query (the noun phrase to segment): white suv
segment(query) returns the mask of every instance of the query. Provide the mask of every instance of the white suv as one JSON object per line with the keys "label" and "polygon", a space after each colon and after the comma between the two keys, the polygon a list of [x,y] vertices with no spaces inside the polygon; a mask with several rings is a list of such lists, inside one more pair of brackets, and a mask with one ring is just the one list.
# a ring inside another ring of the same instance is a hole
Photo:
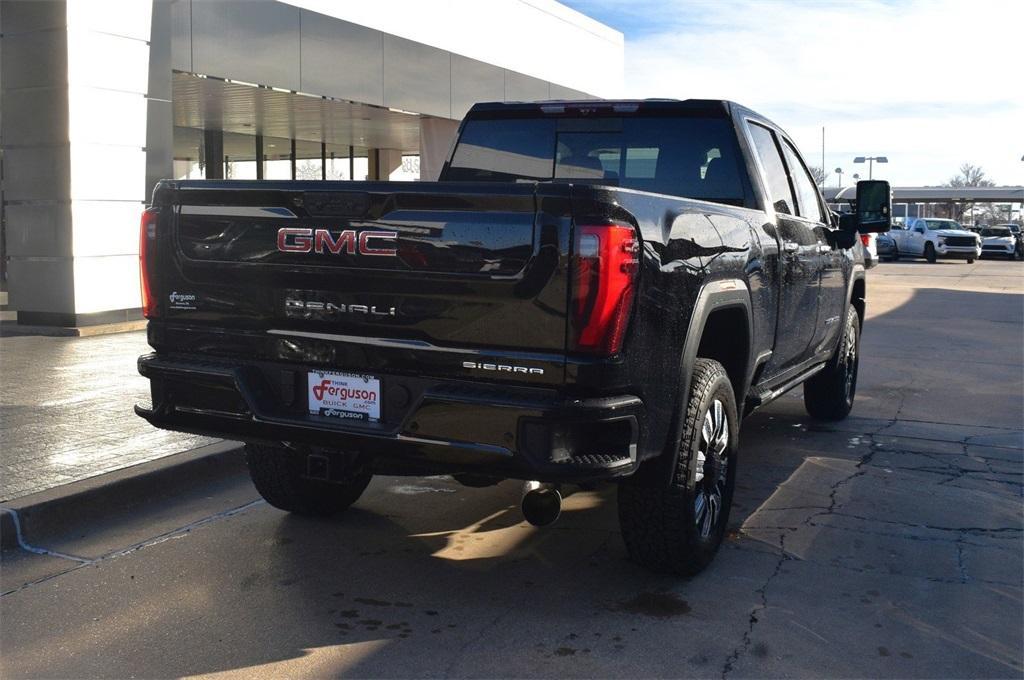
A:
{"label": "white suv", "polygon": [[986,227],[981,230],[980,235],[983,241],[982,249],[983,255],[1001,255],[1010,259],[1015,259],[1017,248],[1017,239],[1013,232],[1006,226],[999,226]]}
{"label": "white suv", "polygon": [[895,242],[893,260],[903,256],[925,257],[929,263],[934,263],[938,258],[965,259],[970,263],[981,256],[982,249],[979,235],[964,229],[956,220],[935,218],[912,218],[900,229],[894,224],[889,234]]}

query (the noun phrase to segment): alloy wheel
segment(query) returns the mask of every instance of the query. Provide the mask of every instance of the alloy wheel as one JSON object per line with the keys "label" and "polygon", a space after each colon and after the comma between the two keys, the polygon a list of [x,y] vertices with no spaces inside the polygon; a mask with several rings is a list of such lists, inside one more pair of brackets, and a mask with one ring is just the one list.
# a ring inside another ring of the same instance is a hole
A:
{"label": "alloy wheel", "polygon": [[856,334],[855,325],[851,323],[847,325],[845,342],[846,350],[846,354],[844,364],[844,394],[847,401],[851,401],[857,370],[857,355]]}
{"label": "alloy wheel", "polygon": [[725,408],[721,400],[715,398],[704,417],[696,460],[694,507],[694,520],[699,529],[700,536],[705,539],[710,537],[716,528],[722,513],[728,473],[729,462],[727,453],[729,440],[729,423]]}

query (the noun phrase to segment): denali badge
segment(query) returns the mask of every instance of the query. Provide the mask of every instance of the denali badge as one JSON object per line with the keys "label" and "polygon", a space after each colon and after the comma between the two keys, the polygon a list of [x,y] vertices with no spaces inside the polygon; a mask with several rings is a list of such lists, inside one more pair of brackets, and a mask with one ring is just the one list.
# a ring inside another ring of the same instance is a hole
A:
{"label": "denali badge", "polygon": [[378,317],[396,317],[396,307],[380,307],[373,305],[335,303],[318,300],[305,300],[297,298],[285,297],[285,314],[290,317],[314,318],[329,317],[346,314],[355,314]]}
{"label": "denali badge", "polygon": [[394,247],[383,247],[382,241],[394,241],[397,237],[397,231],[364,231],[359,233],[354,229],[343,230],[335,238],[329,229],[320,229],[287,227],[277,230],[277,249],[281,252],[307,253],[314,252],[320,254],[339,254],[343,251],[350,255],[358,254],[369,256],[395,256],[397,252]]}
{"label": "denali badge", "polygon": [[500,364],[465,361],[462,365],[464,368],[500,372],[507,372],[525,374],[540,375],[544,375],[544,370],[540,368],[532,368]]}

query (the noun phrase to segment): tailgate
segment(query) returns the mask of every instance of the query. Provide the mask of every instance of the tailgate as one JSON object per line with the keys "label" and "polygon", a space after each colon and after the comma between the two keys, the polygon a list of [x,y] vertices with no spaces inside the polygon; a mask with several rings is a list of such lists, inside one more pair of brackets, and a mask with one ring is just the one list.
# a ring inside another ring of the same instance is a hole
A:
{"label": "tailgate", "polygon": [[[160,235],[161,318],[172,324],[186,324],[198,333],[214,328],[267,338],[275,343],[274,358],[328,356],[333,366],[354,371],[377,369],[543,383],[563,381],[567,299],[566,259],[570,209],[552,210],[560,201],[548,196],[545,211],[539,211],[535,184],[472,185],[419,183],[181,182],[172,196],[173,226],[168,236]],[[207,344],[207,351],[217,353],[217,345]]]}

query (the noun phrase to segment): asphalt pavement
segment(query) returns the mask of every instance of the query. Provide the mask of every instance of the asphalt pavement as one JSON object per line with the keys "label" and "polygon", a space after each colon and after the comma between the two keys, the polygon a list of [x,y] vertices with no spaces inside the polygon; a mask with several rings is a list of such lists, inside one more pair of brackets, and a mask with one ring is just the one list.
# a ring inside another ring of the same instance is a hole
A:
{"label": "asphalt pavement", "polygon": [[839,424],[814,423],[805,415],[799,389],[750,417],[743,426],[737,496],[729,536],[711,568],[691,579],[653,575],[627,561],[617,527],[613,487],[569,495],[560,521],[548,530],[525,526],[518,513],[518,483],[469,490],[446,478],[378,478],[350,512],[333,521],[295,518],[263,504],[240,471],[194,482],[179,493],[101,521],[73,518],[31,541],[31,549],[6,552],[0,574],[0,675],[7,677],[331,676],[368,677],[1020,677],[1024,674],[1022,574],[1022,481],[1024,457],[1024,264],[983,260],[976,263],[884,263],[870,272],[857,403],[850,418]]}

